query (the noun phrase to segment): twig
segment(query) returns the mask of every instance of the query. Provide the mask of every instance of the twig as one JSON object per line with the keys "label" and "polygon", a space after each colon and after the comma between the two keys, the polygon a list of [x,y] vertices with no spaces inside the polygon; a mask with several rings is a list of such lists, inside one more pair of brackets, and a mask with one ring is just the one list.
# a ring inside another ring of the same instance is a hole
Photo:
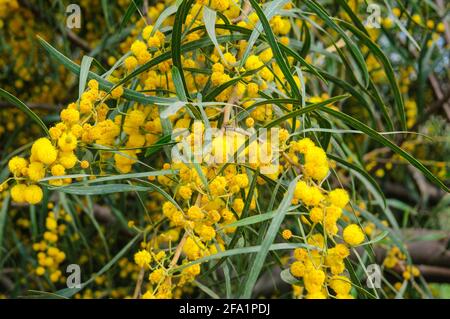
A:
{"label": "twig", "polygon": [[436,77],[434,73],[431,73],[428,78],[435,94],[436,98],[439,100],[443,100],[443,102],[441,105],[443,108],[446,114],[448,119],[450,120],[450,106],[448,102],[447,103],[448,99],[444,99],[444,94],[441,89],[439,82]]}
{"label": "twig", "polygon": [[148,15],[148,13],[149,5],[148,0],[145,0],[143,4],[143,14],[145,17],[147,24],[150,24],[151,23],[150,18]]}
{"label": "twig", "polygon": [[88,52],[92,51],[92,49],[89,44],[88,42],[81,38],[72,31],[68,29],[66,29],[66,33],[68,38],[71,42],[85,51]]}
{"label": "twig", "polygon": [[185,232],[182,238],[177,246],[172,260],[169,265],[169,269],[173,268],[177,263],[181,254],[182,250],[183,247],[187,239],[188,235],[188,234],[185,230]]}
{"label": "twig", "polygon": [[145,273],[145,269],[142,267],[140,271],[139,275],[134,292],[133,297],[133,299],[139,299],[141,295],[141,288]]}
{"label": "twig", "polygon": [[244,4],[242,9],[242,13],[236,18],[232,20],[233,23],[237,23],[243,20],[247,17],[251,10],[251,5],[249,1],[248,0],[244,0]]}

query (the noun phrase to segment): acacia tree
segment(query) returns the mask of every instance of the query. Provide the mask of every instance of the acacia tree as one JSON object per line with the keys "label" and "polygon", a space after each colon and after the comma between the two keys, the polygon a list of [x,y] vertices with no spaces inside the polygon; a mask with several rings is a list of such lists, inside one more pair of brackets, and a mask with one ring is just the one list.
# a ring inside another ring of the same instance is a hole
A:
{"label": "acacia tree", "polygon": [[[448,189],[449,127],[448,46],[450,41],[444,1],[387,1],[369,4],[365,1],[342,1],[170,0],[163,2],[135,1],[82,3],[82,28],[67,29],[63,16],[67,3],[12,1],[0,5],[2,44],[9,59],[17,52],[16,64],[2,64],[0,138],[5,140],[0,149],[3,170],[0,175],[2,198],[0,221],[0,278],[7,297],[29,294],[84,298],[258,297],[262,295],[299,298],[355,298],[432,297],[428,281],[449,282],[449,204]],[[71,263],[81,266],[81,287],[67,287],[66,267]],[[31,19],[37,21],[19,35],[16,27]],[[42,20],[43,12],[55,12]],[[26,280],[15,280],[27,272]]]}

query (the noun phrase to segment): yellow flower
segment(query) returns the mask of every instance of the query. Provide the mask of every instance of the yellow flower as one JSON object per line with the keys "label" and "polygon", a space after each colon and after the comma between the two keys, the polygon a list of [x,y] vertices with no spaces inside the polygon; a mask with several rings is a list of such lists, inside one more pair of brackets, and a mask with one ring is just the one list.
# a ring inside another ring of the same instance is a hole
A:
{"label": "yellow flower", "polygon": [[165,277],[165,273],[163,269],[161,268],[159,268],[155,270],[150,274],[149,279],[151,283],[156,284],[160,283],[164,278]]}
{"label": "yellow flower", "polygon": [[315,291],[317,292],[312,292],[307,294],[306,297],[308,299],[326,299],[326,295],[321,291]]}
{"label": "yellow flower", "polygon": [[198,242],[194,241],[195,240],[190,237],[188,237],[183,247],[183,251],[187,258],[191,260],[195,260],[201,257],[201,247],[200,247]]}
{"label": "yellow flower", "polygon": [[218,176],[210,183],[209,187],[212,195],[214,195],[219,196],[224,194],[227,184],[226,178],[222,176]]}
{"label": "yellow flower", "polygon": [[228,9],[230,5],[230,1],[228,0],[211,0],[211,8],[215,10],[221,11],[221,12],[226,10]]}
{"label": "yellow flower", "polygon": [[199,235],[202,240],[202,241],[206,242],[212,240],[216,235],[216,233],[213,227],[209,226],[203,224],[195,228],[195,232]]}
{"label": "yellow flower", "polygon": [[27,202],[32,205],[38,204],[39,203],[42,201],[43,195],[42,189],[39,186],[35,185],[31,185],[27,187],[26,188],[24,194],[26,202]]}
{"label": "yellow flower", "polygon": [[259,58],[265,63],[269,62],[273,57],[273,53],[271,48],[267,48],[267,49],[260,53]]}
{"label": "yellow flower", "polygon": [[16,156],[9,161],[8,166],[11,173],[15,175],[20,175],[22,170],[27,167],[28,163],[26,159]]}
{"label": "yellow flower", "polygon": [[111,95],[113,99],[117,99],[121,97],[123,95],[124,91],[124,90],[122,86],[118,86],[118,87],[111,91]]}
{"label": "yellow flower", "polygon": [[60,152],[59,156],[59,160],[60,164],[66,168],[66,169],[70,169],[74,167],[77,161],[77,158],[73,152]]}
{"label": "yellow flower", "polygon": [[34,142],[31,151],[31,160],[34,161],[39,161],[43,163],[43,164],[50,165],[56,160],[58,153],[57,151],[52,144],[47,138],[41,138]]}
{"label": "yellow flower", "polygon": [[185,185],[184,185],[179,188],[179,194],[182,198],[186,200],[190,199],[192,195],[192,191],[190,187]]}
{"label": "yellow flower", "polygon": [[241,188],[247,188],[249,184],[249,182],[248,178],[246,174],[237,174],[235,177],[235,181],[237,185]]}
{"label": "yellow flower", "polygon": [[26,185],[22,184],[17,184],[11,188],[11,196],[14,202],[20,203],[24,203],[26,201],[25,196],[25,190],[27,187]]}
{"label": "yellow flower", "polygon": [[53,176],[61,176],[65,175],[65,167],[60,164],[56,164],[58,165],[54,165],[51,169],[51,172]]}
{"label": "yellow flower", "polygon": [[[47,217],[46,220],[46,228],[51,231],[54,231],[57,227],[57,222],[55,218],[51,217]],[[50,248],[49,250],[49,255],[53,255],[51,254],[50,253]]]}
{"label": "yellow flower", "polygon": [[194,206],[190,207],[187,213],[188,217],[193,220],[199,220],[204,218],[204,214],[201,209],[197,206]]}
{"label": "yellow flower", "polygon": [[43,266],[38,266],[35,271],[36,275],[41,276],[43,276],[45,273],[45,268],[41,267]]}
{"label": "yellow flower", "polygon": [[63,133],[61,137],[58,140],[58,145],[60,149],[64,152],[70,152],[74,150],[77,146],[77,138],[71,133]]}
{"label": "yellow flower", "polygon": [[247,59],[245,63],[245,68],[248,70],[254,70],[260,68],[262,65],[263,67],[263,62],[260,60],[258,56],[254,55],[250,55]]}
{"label": "yellow flower", "polygon": [[151,36],[153,37],[149,37],[147,43],[150,48],[157,48],[161,46],[161,42],[159,38],[156,36]]}
{"label": "yellow flower", "polygon": [[283,230],[282,235],[282,236],[285,240],[289,240],[292,236],[292,232],[290,230],[287,229]]}
{"label": "yellow flower", "polygon": [[62,110],[60,114],[61,120],[66,123],[69,124],[74,124],[78,122],[80,118],[80,115],[78,111],[74,109],[69,108],[65,108],[67,109]]}
{"label": "yellow flower", "polygon": [[439,22],[436,27],[436,31],[440,33],[446,32],[445,31],[445,24],[443,22]]}
{"label": "yellow flower", "polygon": [[137,59],[135,57],[131,56],[129,57],[127,57],[124,62],[125,67],[128,71],[132,71],[133,70],[137,67],[138,63]]}
{"label": "yellow flower", "polygon": [[305,287],[309,294],[310,293],[316,293],[321,291],[325,280],[325,274],[321,269],[314,269],[314,268],[304,274],[304,281]]}
{"label": "yellow flower", "polygon": [[324,198],[324,196],[319,188],[314,186],[311,187],[307,185],[304,181],[299,181],[296,186],[296,187],[294,191],[294,198],[299,199],[307,206],[317,206]]}
{"label": "yellow flower", "polygon": [[345,241],[346,242],[351,245],[354,246],[361,244],[364,240],[364,234],[362,230],[359,226],[355,224],[351,224],[346,227],[343,232],[343,237]]}
{"label": "yellow flower", "polygon": [[82,162],[81,160],[80,166],[82,169],[86,169],[89,168],[90,165],[88,161],[87,160],[83,160]]}
{"label": "yellow flower", "polygon": [[296,248],[294,251],[294,257],[296,260],[304,262],[306,259],[308,255],[308,253],[306,249],[302,248]]}
{"label": "yellow flower", "polygon": [[248,128],[249,127],[253,127],[255,122],[253,118],[252,117],[248,117],[245,122]]}
{"label": "yellow flower", "polygon": [[44,178],[45,176],[45,169],[43,164],[39,162],[33,162],[29,165],[28,170],[28,176],[30,179],[31,180],[36,182]]}
{"label": "yellow flower", "polygon": [[331,191],[328,195],[328,197],[331,203],[336,206],[342,208],[343,208],[348,204],[349,200],[349,196],[347,192],[343,189],[338,188],[340,189],[335,189]]}
{"label": "yellow flower", "polygon": [[325,151],[319,147],[314,146],[308,149],[305,155],[305,163],[304,168],[306,175],[311,177],[318,181],[323,180],[327,175],[329,171],[329,168]]}
{"label": "yellow flower", "polygon": [[351,289],[351,282],[347,277],[343,276],[333,276],[330,280],[329,285],[336,293],[338,295],[348,295]]}
{"label": "yellow flower", "polygon": [[236,59],[235,56],[228,52],[225,52],[227,53],[223,53],[225,54],[223,55],[226,62],[229,66],[231,66],[235,64],[236,63]]}
{"label": "yellow flower", "polygon": [[131,52],[136,56],[139,56],[143,52],[147,52],[147,48],[146,44],[143,41],[137,40],[132,44],[131,48]]}
{"label": "yellow flower", "polygon": [[150,265],[151,260],[151,256],[149,252],[146,250],[141,250],[134,255],[134,260],[137,265],[142,268],[148,268]]}
{"label": "yellow flower", "polygon": [[249,83],[247,87],[247,93],[249,97],[256,97],[258,93],[259,89],[258,85],[255,83]]}
{"label": "yellow flower", "polygon": [[147,40],[150,37],[153,30],[153,26],[151,25],[146,26],[143,30],[142,33],[142,35],[143,39]]}
{"label": "yellow flower", "polygon": [[303,262],[299,261],[296,261],[292,263],[290,267],[290,271],[292,275],[299,278],[304,276],[305,274],[305,266]]}
{"label": "yellow flower", "polygon": [[312,222],[315,223],[319,223],[323,221],[324,215],[323,209],[322,209],[318,207],[314,207],[309,213],[309,216]]}

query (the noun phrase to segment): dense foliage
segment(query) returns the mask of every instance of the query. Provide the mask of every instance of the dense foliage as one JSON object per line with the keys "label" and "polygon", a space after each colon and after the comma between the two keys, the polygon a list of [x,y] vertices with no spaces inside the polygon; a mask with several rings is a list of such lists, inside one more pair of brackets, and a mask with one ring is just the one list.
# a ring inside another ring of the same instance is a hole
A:
{"label": "dense foliage", "polygon": [[[38,1],[0,0],[0,283],[0,290],[6,298],[22,296],[93,298],[273,297],[288,298],[428,298],[437,294],[427,281],[450,282],[450,275],[435,276],[449,270],[450,211],[449,182],[450,135],[449,34],[445,1],[287,1],[225,0],[141,1],[80,1],[81,25],[69,29],[67,22],[77,11],[66,11],[70,1]],[[430,262],[410,247],[416,243],[444,246]],[[80,266],[81,286],[69,287],[73,265]]]}

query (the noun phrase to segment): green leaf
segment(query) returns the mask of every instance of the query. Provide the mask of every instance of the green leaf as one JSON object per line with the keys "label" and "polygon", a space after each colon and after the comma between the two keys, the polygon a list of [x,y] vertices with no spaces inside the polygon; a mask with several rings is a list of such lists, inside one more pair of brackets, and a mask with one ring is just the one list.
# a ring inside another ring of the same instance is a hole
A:
{"label": "green leaf", "polygon": [[364,43],[375,56],[383,66],[385,72],[393,92],[396,105],[396,112],[402,128],[405,132],[407,130],[406,121],[405,109],[402,95],[399,88],[392,66],[389,60],[385,55],[378,45],[371,40],[365,33],[359,30],[351,24],[345,21],[340,21],[340,25],[341,24],[356,35],[360,41]]}
{"label": "green leaf", "polygon": [[[262,245],[254,246],[238,248],[224,251],[195,260],[189,263],[184,264],[174,268],[169,273],[174,273],[182,270],[193,265],[208,262],[212,260],[220,259],[233,256],[247,254],[255,253],[261,251]],[[318,249],[314,247],[307,244],[299,243],[280,243],[276,244],[270,244],[268,251],[287,250],[292,250],[298,248]]]}
{"label": "green leaf", "polygon": [[344,10],[349,16],[355,26],[357,27],[363,32],[367,34],[368,34],[366,29],[362,22],[361,21],[353,11],[349,5],[348,5],[347,1],[343,0],[338,0],[339,6],[341,6]]}
{"label": "green leaf", "polygon": [[290,271],[290,269],[285,269],[281,271],[280,276],[282,280],[290,285],[294,285],[299,283],[299,280],[292,275]]}
{"label": "green leaf", "polygon": [[187,97],[187,93],[184,88],[181,76],[179,69],[175,66],[174,65],[171,71],[172,73],[172,77],[177,95],[178,99],[181,101],[187,102],[188,101]]}
{"label": "green leaf", "polygon": [[[0,216],[0,261],[2,260],[3,246],[3,242],[5,231],[5,227],[7,219],[9,204],[10,198],[9,193],[3,200],[1,203]],[[1,269],[2,263],[0,263],[0,271],[1,273]]]}
{"label": "green leaf", "polygon": [[196,286],[206,294],[210,297],[214,299],[220,299],[220,298],[215,292],[205,285],[201,283],[197,280],[194,280],[193,284]]}
{"label": "green leaf", "polygon": [[127,9],[124,15],[120,24],[119,31],[120,32],[128,23],[135,12],[139,10],[139,8],[142,4],[143,0],[132,0]]}
{"label": "green leaf", "polygon": [[[175,174],[179,171],[175,170],[160,170],[156,171],[152,171],[137,173],[133,173],[116,175],[101,177],[95,179],[91,179],[84,181],[73,183],[68,186],[62,187],[57,188],[59,189],[69,187],[74,187],[79,185],[94,184],[98,183],[114,181],[123,180],[128,180],[142,178],[146,178],[150,176],[163,176],[173,174]],[[65,178],[64,176],[56,178]],[[49,179],[44,179],[40,181],[48,180]]]}
{"label": "green leaf", "polygon": [[216,11],[210,9],[206,6],[204,6],[203,9],[203,20],[207,33],[215,47],[217,51],[223,60],[225,61],[223,54],[223,53],[217,40],[215,29],[216,17]]}
{"label": "green leaf", "polygon": [[55,294],[64,298],[70,298],[72,297],[83,289],[88,285],[94,281],[98,276],[100,276],[110,269],[120,258],[125,255],[128,251],[138,240],[142,235],[142,233],[139,233],[125,246],[121,249],[119,253],[114,257],[104,266],[88,280],[86,282],[82,283],[80,288],[67,288],[59,290]]}
{"label": "green leaf", "polygon": [[383,208],[386,208],[386,199],[384,195],[384,193],[379,185],[373,177],[367,173],[367,171],[363,168],[354,164],[350,163],[343,159],[337,156],[328,153],[327,156],[331,159],[335,161],[349,169],[350,169],[356,172],[361,175],[372,185],[379,195],[384,205]]}
{"label": "green leaf", "polygon": [[363,243],[357,246],[362,246],[373,245],[379,242],[389,235],[389,231],[384,231],[378,235],[373,239],[369,241]]}
{"label": "green leaf", "polygon": [[384,2],[389,12],[391,12],[390,18],[392,18],[394,22],[406,36],[411,42],[418,51],[422,50],[421,49],[417,42],[404,25],[404,23],[392,13],[392,10],[387,0],[384,0]]}
{"label": "green leaf", "polygon": [[[69,59],[53,47],[47,42],[42,38],[38,36],[38,41],[47,52],[60,63],[73,73],[79,76],[80,72],[80,66]],[[126,99],[144,104],[146,105],[151,104],[167,104],[171,103],[175,101],[175,99],[152,96],[147,95],[125,88],[123,97]],[[99,85],[102,90],[109,91],[119,85],[114,85],[114,84],[104,79],[100,76],[92,72],[88,72],[88,79],[94,79],[98,81]]]}
{"label": "green leaf", "polygon": [[93,61],[93,57],[87,56],[83,56],[80,69],[79,86],[79,99],[81,100],[82,95],[85,90],[87,79],[91,65]]}
{"label": "green leaf", "polygon": [[8,92],[0,88],[0,97],[4,100],[10,103],[11,103],[12,106],[16,106],[18,108],[28,116],[32,120],[38,124],[40,128],[44,131],[47,136],[49,136],[49,132],[46,126],[40,118],[40,117],[35,114],[32,110],[21,101],[17,98]]}
{"label": "green leaf", "polygon": [[[157,65],[165,61],[170,59],[172,54],[171,52],[166,52],[160,55],[159,55],[143,65],[139,67],[135,70],[129,74],[117,83],[116,86],[126,83],[144,72]],[[204,38],[194,41],[192,41],[182,45],[180,49],[182,53],[189,52],[198,49],[213,45],[209,37],[202,37]],[[244,34],[245,35],[226,35],[217,37],[217,42],[222,43],[243,40],[248,38],[248,35]],[[204,29],[204,27],[199,27],[198,29]],[[180,75],[182,74],[180,71]]]}
{"label": "green leaf", "polygon": [[[264,125],[265,128],[271,128],[276,126],[285,121],[290,119],[313,111],[317,109],[344,99],[348,98],[350,95],[339,95],[318,103],[311,104],[301,109],[293,111],[278,118]],[[274,100],[269,100],[261,102],[256,103],[250,106],[251,109],[259,105],[269,104],[279,102],[277,103],[299,104],[302,102],[298,100],[288,99],[272,99]]]}
{"label": "green leaf", "polygon": [[[374,121],[375,117],[373,111],[370,106],[368,102],[360,92],[351,84],[335,76],[324,71],[319,71],[321,76],[322,76],[326,79],[350,94],[362,104],[367,110],[372,120]],[[366,89],[362,89],[367,93],[368,93]],[[305,71],[309,72],[308,70]]]}
{"label": "green leaf", "polygon": [[274,217],[276,213],[276,211],[271,212],[258,215],[251,216],[249,217],[243,218],[235,222],[223,225],[221,229],[229,228],[230,227],[239,227],[256,224],[257,223],[268,220]]}
{"label": "green leaf", "polygon": [[[243,67],[248,57],[253,49],[255,44],[263,29],[261,21],[258,21],[252,32],[248,41],[246,51],[245,51],[241,60],[240,67]],[[268,5],[264,11],[264,15],[266,16],[267,20],[270,20],[284,4],[289,1],[283,0],[279,1],[271,1]]]}
{"label": "green leaf", "polygon": [[300,52],[300,56],[305,59],[310,50],[311,46],[311,36],[310,31],[306,22],[307,21],[303,21],[302,26],[302,33],[304,34],[304,38],[303,45]]}
{"label": "green leaf", "polygon": [[232,79],[231,80],[219,85],[212,90],[206,95],[205,94],[204,101],[206,102],[210,101],[214,101],[215,97],[216,97],[225,90],[229,87],[235,84],[241,80],[241,77],[237,77]]}
{"label": "green leaf", "polygon": [[106,23],[108,29],[111,30],[112,26],[111,16],[111,12],[110,11],[112,6],[108,3],[110,1],[106,0],[101,0],[101,4],[104,15],[104,16]]}
{"label": "green leaf", "polygon": [[449,188],[445,184],[423,165],[423,164],[410,154],[399,147],[379,133],[374,130],[363,123],[345,113],[321,106],[320,105],[319,110],[329,114],[341,120],[351,126],[363,132],[373,139],[385,146],[390,148],[390,149],[404,158],[411,164],[418,169],[431,181],[445,191],[449,193]]}
{"label": "green leaf", "polygon": [[99,195],[112,194],[124,192],[149,191],[154,189],[152,187],[148,187],[138,186],[126,184],[108,184],[104,185],[82,186],[74,186],[54,188],[48,188],[50,189],[59,191],[65,193],[79,195]]}
{"label": "green leaf", "polygon": [[178,7],[179,6],[175,4],[166,8],[165,9],[159,16],[154,24],[153,29],[151,35],[153,36],[154,34],[159,28],[166,19],[170,16],[177,12]]}
{"label": "green leaf", "polygon": [[361,52],[354,42],[350,38],[341,27],[336,24],[325,10],[317,1],[312,0],[308,0],[304,3],[321,18],[326,24],[340,35],[346,44],[349,49],[351,54],[355,60],[358,65],[358,67],[362,73],[363,79],[363,87],[367,87],[369,80],[369,75],[365,61],[363,56]]}
{"label": "green leaf", "polygon": [[162,137],[157,141],[150,147],[146,150],[145,157],[148,157],[156,153],[162,148],[167,145],[170,144],[171,140],[171,135],[166,135]]}
{"label": "green leaf", "polygon": [[254,0],[249,0],[251,4],[258,16],[260,21],[263,26],[268,42],[272,50],[275,59],[290,86],[292,93],[293,97],[300,99],[301,98],[301,94],[288,65],[281,51],[277,41],[268,21],[264,13],[258,3]]}
{"label": "green leaf", "polygon": [[377,88],[373,82],[374,81],[370,80],[369,87],[373,92],[372,96],[376,103],[381,109],[383,115],[385,119],[387,124],[387,128],[390,132],[394,130],[394,126],[392,122],[390,114],[387,111],[386,105],[385,104]]}
{"label": "green leaf", "polygon": [[181,57],[181,45],[183,33],[183,26],[190,8],[194,1],[195,0],[184,0],[179,7],[176,13],[172,31],[171,54],[173,65],[179,69],[180,76],[185,93],[190,91],[187,88],[186,81],[184,75]]}
{"label": "green leaf", "polygon": [[278,232],[281,224],[287,212],[292,200],[297,182],[297,180],[301,177],[299,176],[290,183],[290,184],[286,195],[278,208],[276,213],[266,233],[266,235],[262,243],[261,247],[256,256],[250,270],[249,269],[249,274],[243,288],[242,298],[250,298],[254,287],[261,271],[264,265],[265,260],[272,244],[275,239]]}

